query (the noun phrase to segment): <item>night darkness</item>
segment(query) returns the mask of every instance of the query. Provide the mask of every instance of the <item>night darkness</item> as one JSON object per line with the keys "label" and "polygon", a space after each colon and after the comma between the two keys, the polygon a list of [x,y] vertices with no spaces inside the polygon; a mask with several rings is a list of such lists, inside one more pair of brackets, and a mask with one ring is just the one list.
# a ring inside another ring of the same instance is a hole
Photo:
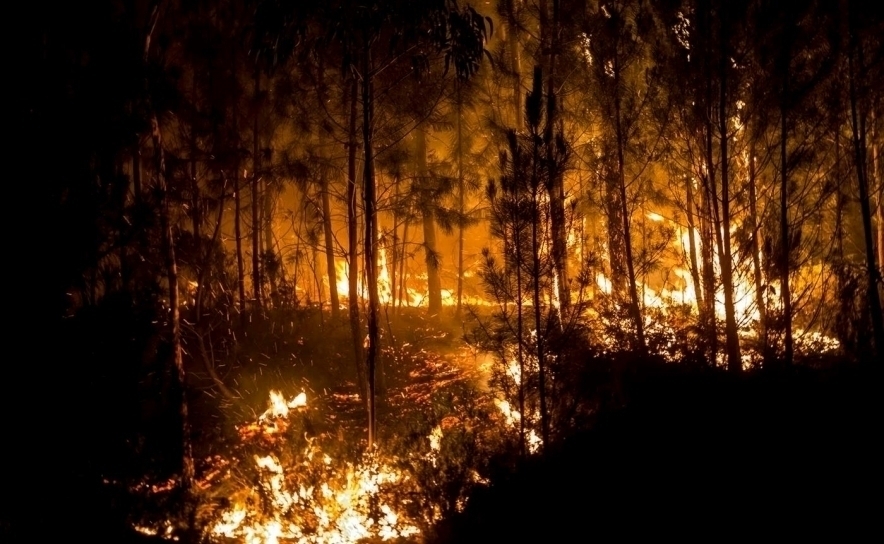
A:
{"label": "night darkness", "polygon": [[0,539],[13,542],[369,543],[552,542],[673,537],[711,541],[761,538],[867,540],[881,533],[881,363],[884,357],[884,7],[852,0],[781,2],[762,0],[361,0],[102,0],[81,5],[36,3],[9,25],[26,29],[15,50],[24,80],[9,196],[9,298]]}

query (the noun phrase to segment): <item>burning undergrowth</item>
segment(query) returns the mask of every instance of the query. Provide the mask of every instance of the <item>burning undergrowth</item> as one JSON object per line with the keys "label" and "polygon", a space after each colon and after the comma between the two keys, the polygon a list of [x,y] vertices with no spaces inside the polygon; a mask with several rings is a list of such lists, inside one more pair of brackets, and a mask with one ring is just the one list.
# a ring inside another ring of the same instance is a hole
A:
{"label": "burning undergrowth", "polygon": [[[472,488],[485,482],[487,462],[499,447],[505,427],[491,395],[476,386],[477,372],[470,350],[427,350],[428,342],[446,342],[443,334],[425,331],[422,342],[412,343],[413,337],[386,338],[380,409],[381,435],[378,445],[367,447],[364,427],[365,409],[357,387],[346,379],[335,386],[311,387],[308,378],[275,380],[280,388],[268,390],[258,406],[225,409],[231,431],[223,442],[206,445],[209,452],[197,463],[196,506],[191,520],[173,521],[172,517],[139,519],[132,524],[138,531],[174,541],[183,533],[176,528],[190,524],[198,528],[200,542],[293,543],[339,543],[365,541],[419,541],[442,517],[462,509]],[[157,503],[174,493],[174,479],[167,485],[145,490]],[[278,375],[265,369],[265,375]]]}

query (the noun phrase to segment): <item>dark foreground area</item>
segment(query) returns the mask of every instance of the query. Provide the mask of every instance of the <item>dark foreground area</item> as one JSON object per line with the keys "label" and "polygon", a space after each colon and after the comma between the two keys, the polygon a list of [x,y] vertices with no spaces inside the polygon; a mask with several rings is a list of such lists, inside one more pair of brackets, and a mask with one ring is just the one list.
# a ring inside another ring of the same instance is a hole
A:
{"label": "dark foreground area", "polygon": [[880,501],[882,412],[879,373],[855,370],[793,372],[786,375],[757,375],[738,378],[708,372],[694,373],[671,367],[646,370],[633,378],[629,407],[603,417],[594,430],[564,439],[562,446],[544,457],[530,460],[514,472],[499,473],[490,486],[477,490],[462,514],[440,525],[436,542],[555,542],[672,537],[716,542],[740,538],[825,537],[835,541],[878,541],[882,534]]}
{"label": "dark foreground area", "polygon": [[[461,513],[440,523],[430,540],[437,543],[492,542],[563,542],[669,536],[707,541],[775,537],[820,537],[840,541],[878,541],[881,535],[881,415],[880,372],[860,369],[797,370],[784,374],[758,374],[733,377],[719,372],[669,365],[643,368],[624,381],[628,402],[624,408],[601,415],[593,429],[565,438],[544,456],[531,458],[515,468],[503,461],[487,487],[478,487]],[[161,540],[137,534],[123,523],[124,498],[115,496],[89,476],[89,467],[75,466],[65,454],[76,434],[76,423],[56,414],[58,438],[53,440],[50,429],[32,448],[22,448],[4,468],[4,502],[0,530],[5,542],[48,541],[157,542]]]}

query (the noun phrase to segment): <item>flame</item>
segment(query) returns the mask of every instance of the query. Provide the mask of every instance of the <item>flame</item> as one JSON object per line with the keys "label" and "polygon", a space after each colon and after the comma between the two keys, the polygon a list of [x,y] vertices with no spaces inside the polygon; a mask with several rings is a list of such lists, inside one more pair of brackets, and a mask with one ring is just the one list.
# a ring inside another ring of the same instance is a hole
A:
{"label": "flame", "polygon": [[[273,453],[254,455],[252,460],[259,474],[258,486],[245,492],[245,496],[235,498],[231,507],[221,513],[211,529],[212,535],[234,539],[251,544],[274,544],[282,541],[306,544],[324,544],[354,542],[364,539],[392,540],[420,534],[417,522],[402,514],[395,505],[383,496],[384,490],[406,485],[408,478],[402,472],[381,460],[375,449],[367,453],[356,463],[338,463],[327,453],[322,452],[315,440],[308,439],[307,447],[300,454],[300,463],[285,463]],[[306,407],[307,401],[304,391],[287,402],[282,392],[270,391],[269,407],[256,421],[246,427],[261,427],[264,435],[275,433],[279,421],[285,422],[292,409]],[[429,437],[437,452],[442,439],[442,427],[436,427]],[[305,475],[318,470],[322,473],[321,484],[311,485]],[[268,497],[264,509],[254,510],[248,505],[261,503],[256,494]]]}

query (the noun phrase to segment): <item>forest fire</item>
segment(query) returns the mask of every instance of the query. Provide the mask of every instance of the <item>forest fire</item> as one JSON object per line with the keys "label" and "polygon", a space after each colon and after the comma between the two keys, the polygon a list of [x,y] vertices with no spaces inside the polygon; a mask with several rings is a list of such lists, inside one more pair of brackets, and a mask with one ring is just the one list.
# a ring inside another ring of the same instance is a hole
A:
{"label": "forest fire", "polygon": [[[877,393],[884,343],[884,70],[884,13],[875,2],[724,0],[456,1],[105,0],[37,8],[28,29],[25,105],[27,188],[40,188],[16,204],[48,222],[48,235],[26,243],[51,277],[26,304],[40,319],[12,319],[32,329],[13,337],[15,347],[37,332],[34,384],[49,376],[61,385],[52,398],[69,424],[43,434],[49,445],[6,448],[23,459],[5,464],[29,477],[9,489],[12,515],[0,510],[0,540],[33,540],[35,523],[7,520],[28,509],[62,529],[43,538],[63,541],[72,525],[97,542],[172,541],[184,544],[303,544],[561,541],[610,525],[660,527],[653,516],[694,527],[696,518],[733,528],[745,507],[792,530],[781,506],[800,504],[808,528],[821,518],[852,528],[862,509],[830,502],[870,494],[850,487],[868,479],[869,429],[881,427]],[[53,489],[55,508],[22,500],[36,489]],[[681,486],[695,502],[677,503],[668,492]],[[65,455],[38,462],[33,452],[57,452],[61,443]],[[2,410],[21,427],[19,408]],[[832,463],[821,444],[839,447]]]}

